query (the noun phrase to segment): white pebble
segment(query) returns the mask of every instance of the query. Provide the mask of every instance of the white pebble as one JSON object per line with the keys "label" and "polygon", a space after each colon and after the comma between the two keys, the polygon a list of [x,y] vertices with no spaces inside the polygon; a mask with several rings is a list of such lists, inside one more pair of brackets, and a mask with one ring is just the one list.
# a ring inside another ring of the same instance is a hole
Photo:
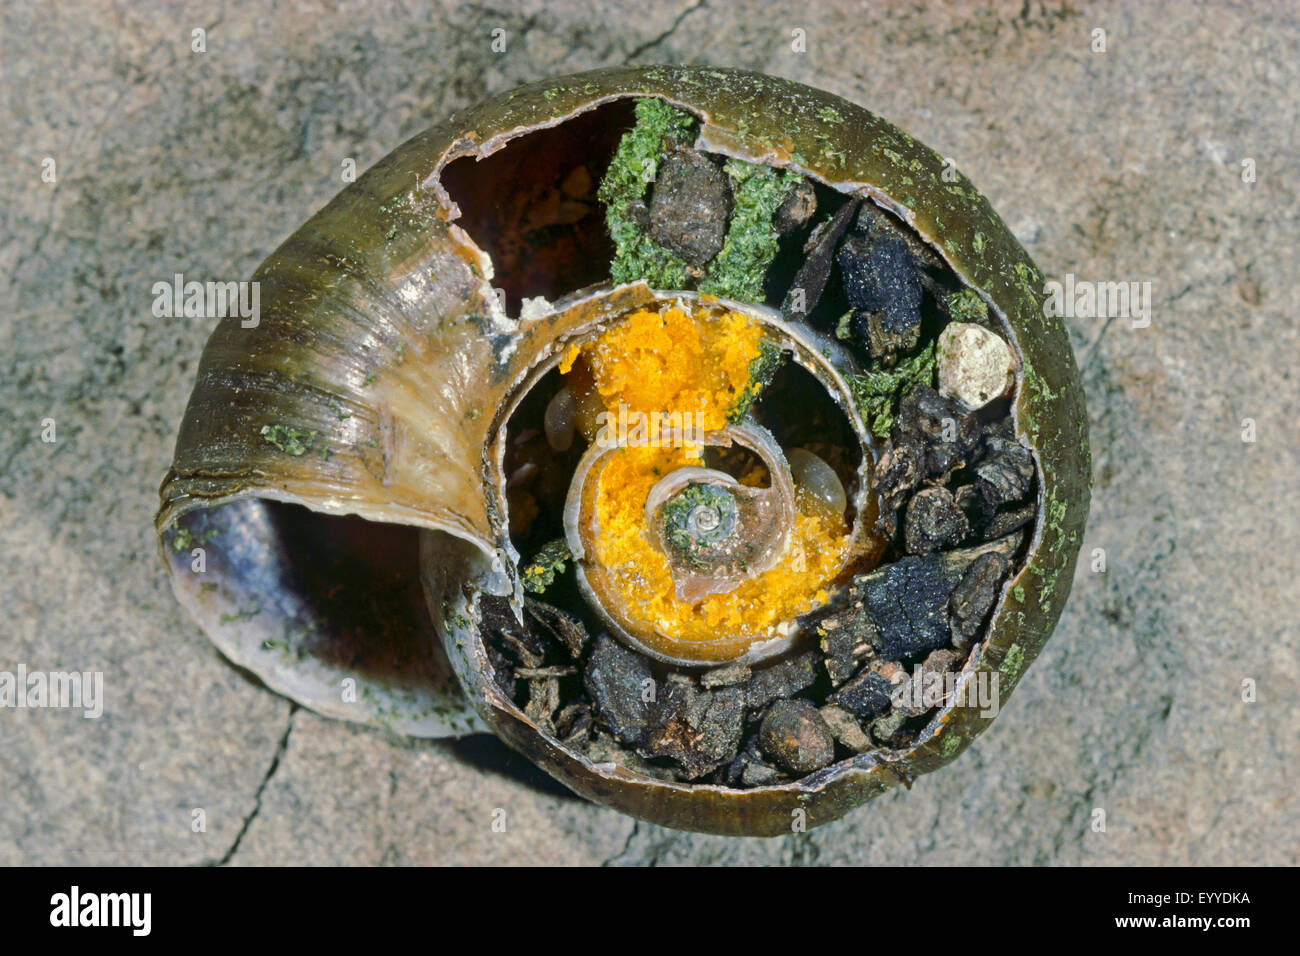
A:
{"label": "white pebble", "polygon": [[1001,337],[978,325],[966,323],[950,323],[939,336],[937,362],[940,394],[946,397],[956,399],[973,411],[1008,393],[1014,381],[1014,360],[1010,347]]}

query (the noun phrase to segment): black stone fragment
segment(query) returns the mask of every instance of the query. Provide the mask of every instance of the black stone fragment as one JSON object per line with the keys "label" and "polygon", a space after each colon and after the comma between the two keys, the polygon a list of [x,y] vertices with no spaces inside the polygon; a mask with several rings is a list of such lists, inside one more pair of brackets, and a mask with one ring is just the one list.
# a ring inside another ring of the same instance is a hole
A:
{"label": "black stone fragment", "polygon": [[776,211],[773,218],[773,224],[778,234],[783,235],[793,232],[807,224],[816,211],[817,204],[815,189],[806,179],[800,179],[793,187]]}
{"label": "black stone fragment", "polygon": [[977,634],[996,598],[999,586],[1010,567],[1008,560],[997,552],[989,552],[981,555],[971,564],[950,596],[949,605],[952,631],[954,642],[964,646]]}
{"label": "black stone fragment", "polygon": [[743,689],[745,707],[751,711],[757,710],[779,698],[787,698],[812,686],[818,680],[816,667],[819,656],[816,651],[807,651],[757,671],[750,680],[739,686]]}
{"label": "black stone fragment", "polygon": [[1021,501],[1029,491],[1035,472],[1032,451],[1012,440],[992,436],[985,440],[985,453],[974,469],[977,478],[976,484],[988,510],[992,511],[1004,505]]}
{"label": "black stone fragment", "polygon": [[897,529],[897,513],[909,494],[916,488],[925,475],[926,457],[924,448],[918,441],[903,441],[890,444],[880,456],[871,477],[871,490],[878,498],[880,506],[875,527],[886,537],[892,539]]}
{"label": "black stone fragment", "polygon": [[984,540],[989,541],[1001,538],[1023,527],[1035,519],[1036,507],[1031,503],[1023,507],[1004,510],[1000,511],[991,518],[984,527],[981,536]]}
{"label": "black stone fragment", "polygon": [[797,700],[777,700],[769,708],[760,725],[759,744],[764,754],[779,766],[796,775],[803,775],[819,769],[830,763],[834,755],[834,738],[825,720],[809,702]]}
{"label": "black stone fragment", "polygon": [[866,615],[849,610],[843,610],[830,615],[817,622],[815,626],[820,638],[820,644],[824,657],[824,664],[833,686],[837,687],[849,679],[875,653],[874,644],[877,630]]}
{"label": "black stone fragment", "polygon": [[640,743],[655,713],[654,698],[646,691],[655,687],[649,660],[605,634],[598,637],[584,671],[584,685],[599,717],[620,742],[631,745]]}
{"label": "black stone fragment", "polygon": [[916,555],[929,554],[941,548],[954,546],[962,541],[969,532],[969,523],[965,514],[957,504],[951,492],[941,487],[924,488],[915,494],[907,506],[904,525],[904,539],[907,552]]}
{"label": "black stone fragment", "polygon": [[640,753],[648,758],[667,757],[675,762],[686,779],[695,779],[733,761],[739,750],[744,718],[744,694],[738,687],[728,687],[712,692],[699,690],[688,681],[671,681],[664,686],[657,710],[656,723],[646,732]]}
{"label": "black stone fragment", "polygon": [[976,416],[955,400],[946,399],[927,385],[911,389],[901,400],[893,437],[895,445],[911,442],[919,444],[925,450],[925,471],[928,476],[946,478],[953,470],[963,467],[972,460],[980,444],[981,432]]}
{"label": "black stone fragment", "polygon": [[914,261],[906,243],[900,239],[889,237],[871,238],[854,234],[842,243],[837,257],[844,293],[854,311],[853,329],[866,345],[871,356],[889,363],[900,353],[912,350],[918,342],[921,323],[921,286]]}
{"label": "black stone fragment", "polygon": [[949,639],[947,604],[953,584],[945,574],[938,555],[905,557],[881,570],[855,579],[854,590],[862,595],[866,609],[877,630],[877,652],[886,661],[915,657],[944,645]]}
{"label": "black stone fragment", "polygon": [[844,203],[833,215],[815,228],[804,248],[807,258],[796,274],[782,302],[781,311],[784,318],[789,321],[805,321],[813,311],[820,300],[827,284],[834,262],[835,247],[846,230],[857,208],[861,205],[860,201],[850,201]]}
{"label": "black stone fragment", "polygon": [[868,718],[884,711],[889,705],[894,687],[888,679],[872,670],[864,669],[854,678],[829,697],[829,701],[860,719]]}
{"label": "black stone fragment", "polygon": [[732,204],[728,177],[714,161],[689,147],[677,147],[670,151],[660,164],[648,207],[648,232],[654,241],[677,255],[689,265],[698,268],[708,263],[722,249]]}
{"label": "black stone fragment", "polygon": [[730,686],[742,683],[750,679],[752,672],[748,665],[741,663],[734,663],[703,672],[700,676],[700,682],[703,687],[712,689],[717,687]]}

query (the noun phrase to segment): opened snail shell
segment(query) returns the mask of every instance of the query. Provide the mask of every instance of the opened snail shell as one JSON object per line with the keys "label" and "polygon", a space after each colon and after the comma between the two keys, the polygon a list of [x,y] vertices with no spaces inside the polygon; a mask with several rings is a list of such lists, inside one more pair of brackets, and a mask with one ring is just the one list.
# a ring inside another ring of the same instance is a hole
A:
{"label": "opened snail shell", "polygon": [[[425,737],[492,731],[583,796],[647,820],[684,829],[755,836],[789,832],[793,813],[815,826],[949,761],[991,720],[988,710],[945,702],[877,745],[835,750],[838,759],[800,776],[792,757],[768,781],[730,782],[725,757],[665,756],[651,732],[625,731],[591,694],[593,642],[625,656],[666,693],[737,708],[727,726],[753,736],[762,705],[704,675],[758,673],[826,643],[825,629],[895,563],[960,578],[985,554],[1010,563],[986,622],[948,653],[961,683],[996,673],[1000,705],[1052,631],[1068,593],[1087,507],[1089,462],[1082,389],[1063,325],[1042,311],[1042,276],[983,198],[933,152],[857,105],[796,83],[741,71],[659,67],[604,70],[542,82],[501,95],[403,144],[318,212],[256,270],[263,312],[255,329],[221,320],[204,351],[155,524],[175,595],[224,654],[277,691],[321,713]],[[896,338],[889,307],[844,281],[872,350],[855,347],[854,335],[791,309],[771,270],[786,257],[849,255],[849,200],[886,217],[907,241],[885,251],[942,272],[951,309],[926,323],[957,321],[957,287],[1010,350],[1015,383],[1000,431],[981,441],[1011,458],[941,462],[906,510],[907,559],[881,471],[898,465],[898,397],[865,402],[863,386],[907,368],[915,343]],[[954,473],[983,490],[1032,486],[1033,519],[1014,536],[929,556],[923,516],[978,497],[939,486]],[[570,667],[507,660],[510,639],[528,646],[537,614],[579,629]],[[566,576],[561,610],[535,599],[527,561],[550,538]],[[792,695],[798,707],[845,699],[846,678],[820,670]],[[649,130],[639,147],[672,160],[648,195],[655,171],[618,167],[621,144]],[[595,720],[604,752],[557,728],[564,705]],[[782,240],[764,190],[779,182],[784,211],[803,224],[797,240]],[[671,107],[665,126],[642,125],[644,102]],[[768,358],[785,362],[767,394]],[[695,188],[674,219],[663,206]],[[635,201],[611,214],[618,189]]]}

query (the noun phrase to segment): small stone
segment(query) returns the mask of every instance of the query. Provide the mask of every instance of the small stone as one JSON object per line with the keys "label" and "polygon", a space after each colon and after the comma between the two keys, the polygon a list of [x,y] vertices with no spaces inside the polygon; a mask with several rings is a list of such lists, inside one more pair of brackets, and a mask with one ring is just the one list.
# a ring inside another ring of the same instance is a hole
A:
{"label": "small stone", "polygon": [[647,700],[646,689],[655,687],[649,661],[606,634],[601,634],[597,638],[584,672],[584,685],[598,715],[618,740],[624,744],[635,745],[642,740],[648,726],[655,715],[655,703]]}
{"label": "small stone", "polygon": [[919,337],[921,321],[920,307],[922,295],[916,266],[906,243],[893,237],[869,238],[855,234],[844,241],[837,256],[845,295],[854,310],[853,327],[872,357],[890,362],[901,352],[907,352],[915,347]]}
{"label": "small stone", "polygon": [[758,736],[756,731],[747,740],[738,755],[723,773],[723,781],[730,786],[760,786],[782,781],[789,778],[782,771],[766,762],[758,747]]}
{"label": "small stone", "polygon": [[897,529],[897,512],[906,498],[919,484],[926,472],[926,456],[923,447],[918,442],[904,441],[890,444],[881,455],[872,473],[871,482],[872,492],[878,497],[881,506],[877,519],[877,529],[887,537],[892,539]]}
{"label": "small stone", "polygon": [[820,644],[824,657],[823,662],[833,686],[838,687],[849,679],[874,653],[875,628],[866,614],[846,610],[837,612],[818,621],[815,626],[820,638]]}
{"label": "small stone", "polygon": [[873,721],[870,728],[873,737],[883,743],[888,743],[901,729],[907,718],[904,714],[894,711]]}
{"label": "small stone", "polygon": [[950,582],[937,555],[909,556],[870,574],[854,579],[854,592],[862,596],[868,613],[877,630],[877,651],[884,660],[897,660],[919,656],[946,644],[949,638],[947,604],[954,582]]}
{"label": "small stone", "polygon": [[958,400],[970,410],[976,410],[1009,392],[1014,382],[1014,360],[1010,347],[1001,337],[978,325],[968,323],[952,322],[939,335],[936,360],[940,395]]}
{"label": "small stone", "polygon": [[805,226],[815,213],[817,206],[815,188],[805,179],[800,179],[775,212],[772,222],[779,235],[785,235]]}
{"label": "small stone", "polygon": [[926,488],[915,494],[907,506],[904,527],[904,536],[907,553],[922,555],[960,543],[970,531],[968,519],[956,502],[951,492],[944,488]]}
{"label": "small stone", "polygon": [[760,725],[759,744],[764,754],[778,765],[793,774],[802,776],[819,769],[830,763],[834,755],[834,738],[825,720],[811,704],[803,700],[779,700],[772,704]]}
{"label": "small stone", "polygon": [[1009,569],[1009,563],[1002,555],[995,553],[986,553],[977,558],[969,567],[950,597],[949,605],[954,642],[965,646],[976,635],[995,600],[1002,580]]}
{"label": "small stone", "polygon": [[895,444],[902,444],[910,441],[918,443],[925,449],[925,471],[928,476],[946,478],[953,471],[971,462],[980,443],[981,432],[975,415],[958,402],[943,397],[927,386],[920,386],[906,393],[901,400],[893,437]]}
{"label": "small stone", "polygon": [[985,442],[985,453],[974,469],[977,478],[976,484],[989,511],[1023,500],[1031,487],[1035,472],[1032,452],[1017,442],[991,435]]}
{"label": "small stone", "polygon": [[687,147],[679,147],[672,150],[660,164],[648,207],[648,232],[654,241],[676,254],[689,265],[698,268],[708,263],[721,250],[731,212],[732,200],[727,176],[717,164],[702,154]]}
{"label": "small stone", "polygon": [[1010,509],[998,512],[984,527],[981,536],[986,542],[1001,538],[1023,527],[1034,520],[1036,513],[1036,507],[1032,503],[1017,509]]}
{"label": "small stone", "polygon": [[836,741],[853,753],[861,754],[872,748],[872,741],[857,720],[851,714],[839,707],[829,703],[818,710]]}
{"label": "small stone", "polygon": [[902,666],[895,662],[881,662],[873,669],[890,682],[892,687],[891,700],[893,711],[906,717],[918,716],[928,709],[922,700],[918,699],[917,688],[913,686],[913,678]]}
{"label": "small stone", "polygon": [[752,712],[779,698],[787,698],[812,686],[818,680],[816,667],[819,656],[816,651],[808,651],[757,671],[752,678],[743,685],[745,707]]}
{"label": "small stone", "polygon": [[738,687],[730,687],[714,692],[698,691],[692,683],[678,681],[665,684],[655,725],[645,734],[641,755],[648,757],[668,757],[678,764],[685,779],[697,779],[735,760],[740,746],[744,714],[744,694]]}
{"label": "small stone", "polygon": [[700,677],[700,682],[703,687],[712,689],[718,687],[729,686],[747,681],[752,675],[751,667],[743,663],[735,663],[704,672]]}
{"label": "small stone", "polygon": [[876,715],[888,708],[894,688],[888,679],[872,670],[865,669],[854,678],[830,696],[829,701],[861,719]]}
{"label": "small stone", "polygon": [[766,785],[778,782],[786,778],[777,768],[757,761],[751,761],[746,764],[739,781],[745,786],[753,787]]}

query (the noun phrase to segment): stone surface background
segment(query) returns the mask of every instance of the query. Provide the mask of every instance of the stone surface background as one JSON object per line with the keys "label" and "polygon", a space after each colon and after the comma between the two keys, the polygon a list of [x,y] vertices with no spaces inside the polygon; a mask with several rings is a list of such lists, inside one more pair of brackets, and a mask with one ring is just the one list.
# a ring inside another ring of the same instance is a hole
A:
{"label": "stone surface background", "polygon": [[[108,705],[99,721],[56,710],[0,712],[0,863],[773,863],[1296,864],[1300,840],[1296,615],[1300,545],[1296,183],[1300,180],[1300,16],[1291,4],[1085,3],[821,4],[591,2],[463,4],[323,3],[176,5],[68,2],[0,7],[0,289],[0,668],[104,670]],[[997,723],[954,765],[818,831],[774,840],[715,839],[649,827],[570,797],[488,739],[415,743],[316,717],[250,682],[222,661],[172,599],[154,550],[151,517],[197,359],[212,322],[152,317],[150,285],[175,273],[239,279],[337,190],[345,156],[364,169],[415,132],[488,94],[543,76],[626,62],[741,65],[821,86],[870,107],[955,160],[987,194],[1048,275],[1153,282],[1152,326],[1079,318],[1070,328],[1089,394],[1095,468],[1092,516],[1072,599],[1057,633]],[[207,53],[190,52],[192,28],[208,29]],[[1107,550],[1107,573],[1089,571],[1091,549]],[[493,28],[507,30],[507,53],[489,51]],[[193,807],[207,811],[207,833],[190,832]],[[39,440],[44,417],[57,420],[57,443]],[[56,159],[57,183],[40,181],[45,156]],[[1107,30],[1106,53],[1089,50],[1093,29]],[[491,831],[494,807],[507,809],[508,831]],[[793,29],[807,31],[807,53],[791,52]],[[1094,807],[1107,811],[1106,833],[1090,829]],[[1242,159],[1254,159],[1258,181],[1242,182]],[[1242,679],[1256,681],[1258,700],[1242,702]],[[1242,442],[1244,418],[1254,419],[1258,440]]]}

